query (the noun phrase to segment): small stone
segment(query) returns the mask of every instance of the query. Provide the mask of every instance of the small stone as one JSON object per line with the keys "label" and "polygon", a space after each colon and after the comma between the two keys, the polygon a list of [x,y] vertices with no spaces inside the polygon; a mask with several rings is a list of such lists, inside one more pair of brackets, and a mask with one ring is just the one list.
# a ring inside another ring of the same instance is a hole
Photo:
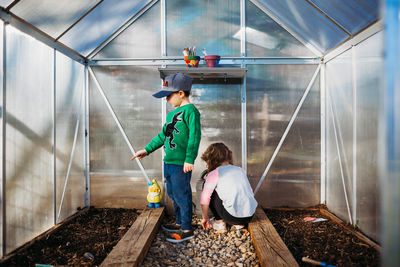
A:
{"label": "small stone", "polygon": [[196,257],[194,258],[195,262],[200,262],[203,260],[199,257]]}

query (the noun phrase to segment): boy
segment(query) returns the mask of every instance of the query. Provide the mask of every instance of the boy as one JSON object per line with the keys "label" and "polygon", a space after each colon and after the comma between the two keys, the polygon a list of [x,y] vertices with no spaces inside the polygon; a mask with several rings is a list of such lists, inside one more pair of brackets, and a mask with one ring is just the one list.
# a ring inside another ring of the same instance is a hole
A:
{"label": "boy", "polygon": [[169,104],[177,108],[167,114],[166,122],[161,132],[148,143],[145,148],[139,151],[130,160],[137,158],[141,159],[154,151],[164,145],[165,156],[164,159],[164,174],[166,182],[168,196],[172,199],[177,223],[164,225],[161,228],[171,233],[167,240],[171,242],[181,242],[193,238],[194,235],[191,223],[192,219],[192,195],[190,181],[195,159],[197,155],[201,137],[200,114],[196,107],[190,103],[189,99],[192,83],[192,79],[188,76],[181,73],[176,73],[166,77],[163,85],[163,89],[152,96],[159,98],[165,97]]}

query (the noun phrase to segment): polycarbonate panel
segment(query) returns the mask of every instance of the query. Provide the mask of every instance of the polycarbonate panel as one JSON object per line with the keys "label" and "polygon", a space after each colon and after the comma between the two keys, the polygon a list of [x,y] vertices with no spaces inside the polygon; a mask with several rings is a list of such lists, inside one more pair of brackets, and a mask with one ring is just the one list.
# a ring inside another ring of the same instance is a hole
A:
{"label": "polycarbonate panel", "polygon": [[322,52],[325,52],[331,49],[349,37],[346,33],[306,1],[302,0],[295,1],[291,0],[282,0],[278,1],[274,0],[258,0],[262,5],[276,16],[286,25],[290,28],[306,41],[312,44]]}
{"label": "polycarbonate panel", "polygon": [[[3,62],[3,28],[4,24],[2,20],[0,20],[0,62]],[[3,75],[0,75],[0,84],[1,88],[0,101],[1,114],[3,114],[3,83]],[[0,237],[0,257],[4,256],[3,255],[3,233],[1,230]],[[3,188],[2,177],[0,180],[0,196],[3,201],[4,199],[3,193]],[[3,229],[3,217],[1,213],[0,224],[0,229]],[[2,151],[3,151],[3,138],[1,138],[0,143],[0,151]],[[1,115],[0,118],[0,125],[3,125],[3,115]],[[3,162],[3,153],[1,152],[0,155],[0,162]],[[3,166],[4,165],[0,164],[0,173],[3,173]],[[3,73],[3,64],[1,64],[0,67],[0,73]],[[3,136],[3,127],[1,127],[0,132],[0,136]]]}
{"label": "polycarbonate panel", "polygon": [[29,1],[20,1],[10,10],[15,14],[36,27],[53,37],[56,38],[66,30],[101,0],[73,0],[65,1],[43,0],[31,0]]}
{"label": "polycarbonate panel", "polygon": [[312,52],[300,42],[273,20],[264,12],[249,1],[246,1],[246,55],[251,57],[253,56],[257,57],[280,56],[315,56]]}
{"label": "polycarbonate panel", "polygon": [[[289,122],[291,117],[311,79],[317,67],[316,65],[249,65],[247,77],[247,171],[253,190],[258,183],[265,169]],[[280,205],[284,206],[291,202],[295,206],[300,206],[307,200],[314,203],[317,196],[315,194],[305,195],[300,199],[295,195],[289,192],[296,189],[294,183],[288,183],[278,188],[273,189],[276,194],[281,194],[287,197],[278,203],[273,201],[265,194],[260,193],[268,190],[265,180],[256,196],[260,204],[264,206]]]}
{"label": "polycarbonate panel", "polygon": [[34,39],[16,30],[8,25],[6,31],[7,35],[6,84],[6,97],[7,101],[6,114],[6,150],[5,154],[6,160],[6,239],[7,244],[6,251],[9,252],[52,226],[54,221],[53,210],[53,157],[52,153],[53,113],[53,50]]}
{"label": "polycarbonate panel", "polygon": [[71,155],[79,109],[80,107],[80,118],[77,139],[68,181],[65,192],[63,204],[60,217],[61,220],[75,213],[78,207],[85,207],[85,189],[86,187],[84,173],[84,107],[85,101],[82,97],[82,91],[84,88],[84,66],[76,62],[60,53],[56,53],[56,58],[56,159],[56,192],[57,214],[58,214],[62,195]]}
{"label": "polycarbonate panel", "polygon": [[143,14],[130,26],[120,34],[97,54],[95,58],[157,58],[161,57],[161,50],[160,15],[160,10],[161,2],[159,1],[152,7]]}
{"label": "polycarbonate panel", "polygon": [[375,240],[380,241],[380,223],[381,213],[380,188],[378,168],[378,137],[379,111],[381,108],[381,88],[383,88],[384,67],[383,60],[383,32],[379,32],[356,46],[356,62],[357,69],[356,73],[357,95],[357,198],[357,211],[358,225],[367,235]]}
{"label": "polycarbonate panel", "polygon": [[353,109],[352,69],[352,55],[350,49],[338,57],[330,61],[326,65],[326,100],[327,98],[326,110],[326,200],[327,207],[334,213],[342,219],[350,222],[346,201],[344,187],[346,188],[348,203],[352,212],[353,194],[353,118],[354,114]]}
{"label": "polycarbonate panel", "polygon": [[273,206],[308,207],[319,204],[320,196],[320,114],[320,98],[319,89],[320,87],[319,78],[317,77],[290,130],[266,177],[260,190],[257,194],[257,198],[262,205]]}
{"label": "polycarbonate panel", "polygon": [[196,46],[198,56],[204,56],[201,52],[204,47],[209,55],[217,54],[223,56],[240,56],[240,0],[225,0],[213,1],[195,0],[191,1],[181,0],[168,0],[166,4],[167,38],[167,56],[183,56],[182,52],[185,47],[191,47]]}
{"label": "polycarbonate panel", "polygon": [[126,22],[137,13],[146,5],[151,1],[149,0],[138,1],[126,0],[121,0],[117,1],[109,0],[105,0],[100,4],[96,8],[80,21],[70,30],[65,35],[60,38],[60,42],[61,42],[83,55],[86,56],[108,38],[113,33]]}
{"label": "polycarbonate panel", "polygon": [[318,0],[309,0],[314,4],[337,23],[351,33],[355,34],[379,18],[379,1],[375,0],[338,0],[334,1]]}
{"label": "polycarbonate panel", "polygon": [[0,0],[0,6],[5,8],[14,1],[12,0]]}
{"label": "polycarbonate panel", "polygon": [[[109,67],[100,67],[92,68],[100,84],[134,149],[137,151],[143,148],[161,129],[161,101],[151,96],[153,93],[161,87],[161,80],[156,66],[152,67],[132,66],[113,66]],[[144,178],[136,162],[128,160],[133,156],[130,150],[111,115],[105,103],[92,79],[90,82],[90,128],[91,172],[102,172],[121,175],[123,173],[143,179]],[[142,163],[149,176],[156,176],[161,177],[161,149],[142,160]]]}

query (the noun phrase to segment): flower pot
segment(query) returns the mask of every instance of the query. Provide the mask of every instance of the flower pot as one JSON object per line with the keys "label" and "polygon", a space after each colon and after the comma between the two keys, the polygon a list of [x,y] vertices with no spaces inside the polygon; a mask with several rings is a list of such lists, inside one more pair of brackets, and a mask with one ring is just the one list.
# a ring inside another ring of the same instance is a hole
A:
{"label": "flower pot", "polygon": [[209,67],[218,67],[219,62],[220,60],[220,56],[216,55],[208,55],[204,57],[204,58],[206,62],[206,66]]}
{"label": "flower pot", "polygon": [[198,67],[200,59],[200,56],[184,56],[185,64],[186,62],[186,67],[190,68],[191,67]]}

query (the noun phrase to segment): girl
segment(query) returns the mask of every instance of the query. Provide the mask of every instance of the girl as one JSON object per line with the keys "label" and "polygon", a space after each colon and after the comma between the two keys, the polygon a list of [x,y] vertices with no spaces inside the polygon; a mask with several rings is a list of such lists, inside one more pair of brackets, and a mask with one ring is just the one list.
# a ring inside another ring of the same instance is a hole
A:
{"label": "girl", "polygon": [[[227,146],[222,143],[214,143],[209,146],[200,158],[205,161],[207,165],[208,173],[203,189],[200,202],[202,209],[202,227],[205,229],[213,228],[219,232],[226,232],[226,223],[236,226],[239,229],[250,222],[255,212],[257,206],[257,202],[253,196],[253,192],[247,177],[242,168],[232,165],[232,152]],[[210,223],[208,212],[209,207],[215,217],[215,222]]]}

